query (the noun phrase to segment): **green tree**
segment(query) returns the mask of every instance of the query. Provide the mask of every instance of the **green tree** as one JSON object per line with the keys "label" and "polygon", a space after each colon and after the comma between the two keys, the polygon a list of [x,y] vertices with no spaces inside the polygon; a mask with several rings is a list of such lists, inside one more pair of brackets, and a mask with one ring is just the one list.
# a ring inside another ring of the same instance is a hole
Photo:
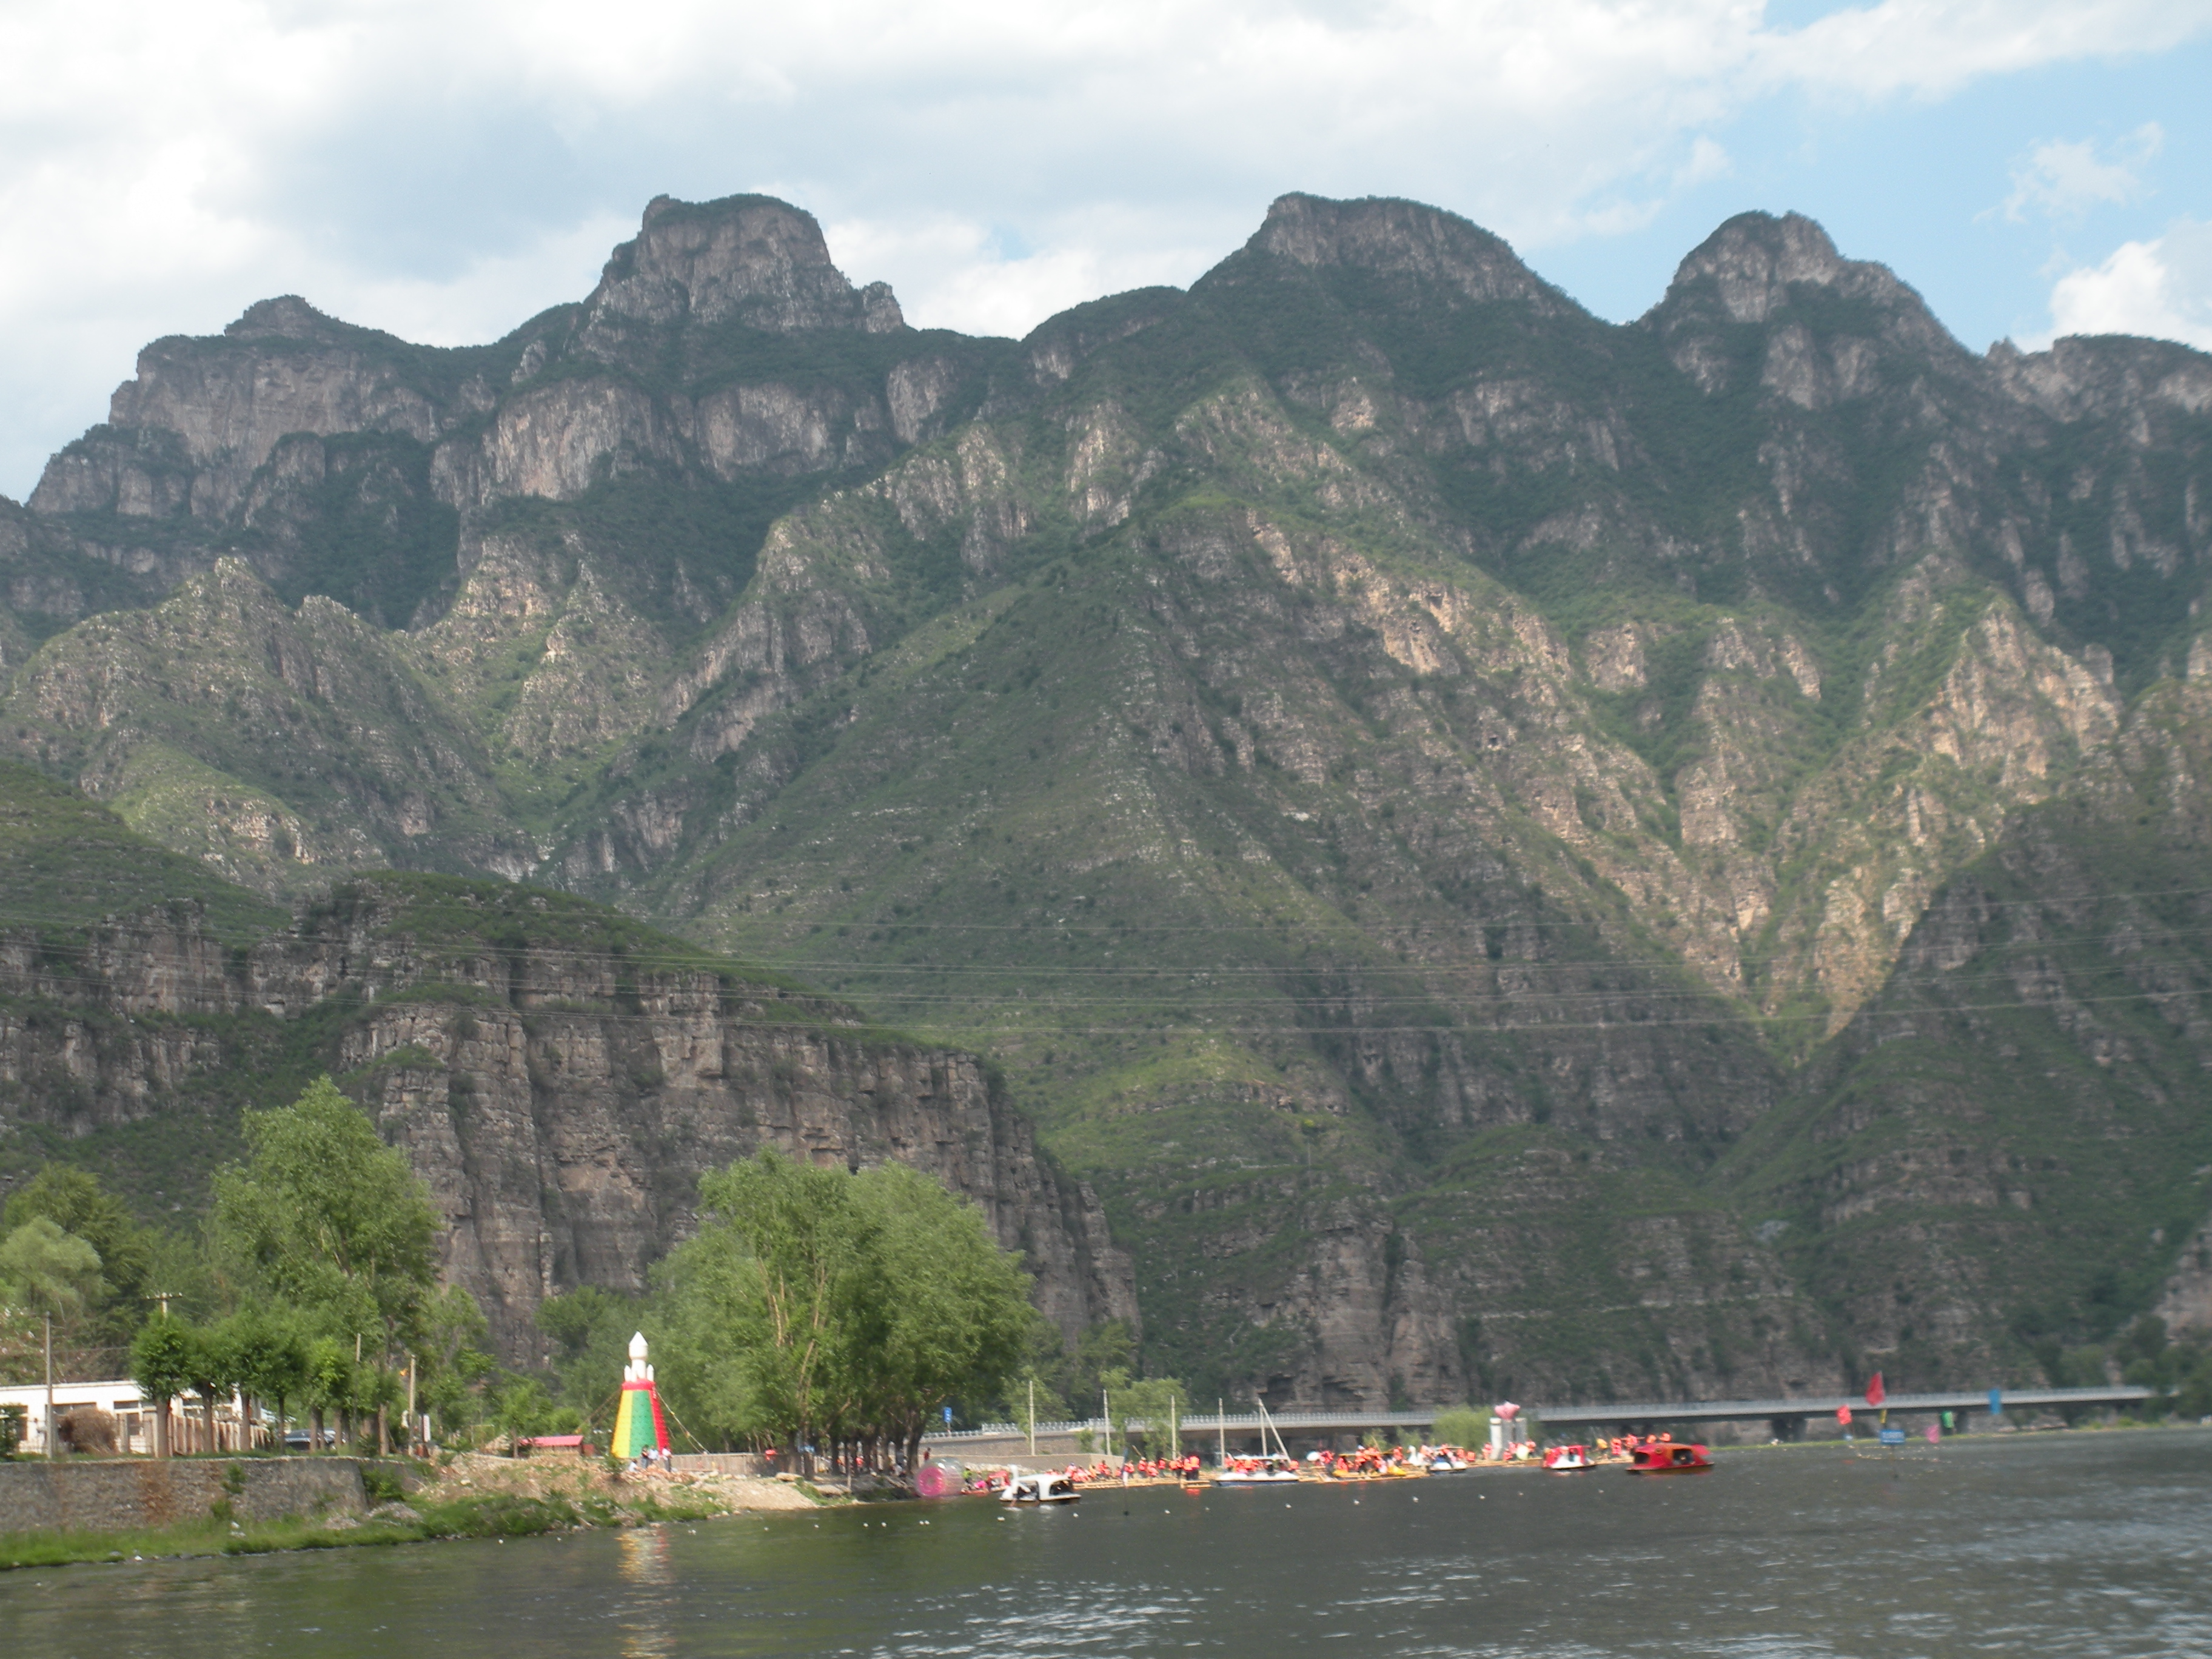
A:
{"label": "green tree", "polygon": [[939,1182],[904,1165],[889,1164],[861,1173],[852,1184],[880,1265],[872,1284],[883,1299],[880,1334],[866,1352],[864,1413],[871,1426],[890,1431],[903,1446],[908,1468],[917,1457],[921,1441],[944,1406],[964,1400],[978,1408],[996,1396],[1022,1359],[1032,1319],[1029,1277],[991,1236],[980,1208],[951,1194]]}
{"label": "green tree", "polygon": [[1033,1323],[1026,1275],[991,1237],[981,1212],[912,1170],[893,1165],[858,1175],[804,1164],[769,1151],[702,1179],[702,1229],[665,1263],[660,1280],[668,1291],[658,1332],[665,1378],[683,1416],[729,1440],[837,1447],[868,1460],[902,1453],[908,1461],[945,1406],[994,1401],[1020,1364]]}
{"label": "green tree", "polygon": [[1489,1413],[1469,1407],[1459,1407],[1440,1412],[1431,1429],[1431,1437],[1436,1443],[1458,1446],[1468,1449],[1478,1449],[1487,1441]]}
{"label": "green tree", "polygon": [[66,1231],[46,1216],[38,1215],[12,1230],[0,1244],[0,1297],[27,1308],[40,1317],[43,1328],[46,1395],[43,1421],[46,1450],[50,1459],[57,1455],[52,1404],[52,1328],[55,1318],[79,1312],[105,1291],[100,1255],[89,1243]]}
{"label": "green tree", "polygon": [[270,1310],[247,1306],[222,1322],[212,1336],[229,1357],[228,1369],[243,1399],[245,1419],[251,1426],[258,1402],[274,1406],[277,1420],[276,1435],[281,1447],[288,1405],[299,1400],[307,1382],[308,1359],[307,1343],[287,1310]]}
{"label": "green tree", "polygon": [[1087,1419],[1101,1397],[1103,1382],[1109,1371],[1133,1372],[1135,1368],[1135,1342],[1125,1321],[1111,1319],[1092,1325],[1080,1334],[1065,1364],[1063,1389],[1074,1413]]}
{"label": "green tree", "polygon": [[1006,1380],[995,1415],[999,1419],[1020,1424],[1066,1420],[1073,1408],[1060,1391],[1069,1367],[1069,1356],[1059,1328],[1040,1312],[1032,1308],[1021,1358]]}
{"label": "green tree", "polygon": [[418,1352],[418,1408],[434,1413],[442,1435],[453,1436],[480,1419],[483,1384],[495,1371],[495,1363],[485,1348],[489,1322],[473,1297],[460,1285],[448,1285],[428,1303],[422,1322],[421,1346]]}
{"label": "green tree", "polygon": [[386,1381],[401,1351],[418,1341],[434,1279],[434,1245],[439,1224],[426,1191],[398,1151],[384,1146],[371,1121],[325,1077],[310,1086],[292,1106],[246,1115],[247,1162],[220,1171],[216,1182],[215,1231],[222,1247],[327,1334],[349,1336],[358,1344],[375,1376],[356,1381],[355,1395],[389,1404],[394,1392]]}
{"label": "green tree", "polygon": [[154,1449],[155,1456],[169,1456],[169,1402],[192,1387],[191,1367],[192,1334],[182,1321],[157,1316],[142,1329],[131,1346],[131,1375],[145,1399],[154,1406]]}
{"label": "green tree", "polygon": [[515,1376],[508,1378],[497,1391],[492,1419],[497,1430],[514,1440],[548,1433],[555,1407],[543,1383],[536,1378]]}
{"label": "green tree", "polygon": [[[1188,1397],[1180,1381],[1171,1378],[1136,1378],[1121,1368],[1109,1368],[1101,1377],[1101,1392],[1109,1407],[1108,1450],[1124,1444],[1146,1454],[1164,1454],[1169,1449],[1173,1432],[1171,1426],[1188,1413]],[[1131,1419],[1142,1420],[1146,1426],[1139,1431],[1129,1426]]]}
{"label": "green tree", "polygon": [[328,1449],[329,1419],[335,1414],[350,1431],[350,1417],[358,1399],[357,1374],[351,1343],[325,1335],[311,1340],[307,1346],[306,1374],[302,1389],[303,1402],[311,1413],[311,1449],[319,1452]]}
{"label": "green tree", "polygon": [[219,1326],[194,1329],[185,1358],[192,1392],[200,1397],[204,1427],[202,1450],[216,1451],[216,1408],[219,1401],[230,1395],[237,1386],[240,1362],[230,1332]]}
{"label": "green tree", "polygon": [[95,1318],[93,1340],[123,1344],[144,1316],[155,1258],[155,1237],[135,1222],[123,1201],[110,1193],[90,1173],[70,1165],[49,1163],[8,1199],[1,1231],[9,1232],[41,1216],[91,1245],[100,1256],[104,1288],[85,1310]]}
{"label": "green tree", "polygon": [[582,1413],[587,1420],[603,1411],[619,1388],[629,1338],[649,1317],[640,1298],[592,1285],[581,1285],[542,1302],[536,1317],[537,1327],[551,1340],[553,1370],[558,1380],[558,1399]]}
{"label": "green tree", "polygon": [[886,1321],[875,1222],[860,1210],[848,1172],[795,1163],[769,1148],[753,1158],[701,1178],[702,1230],[669,1260],[680,1376],[704,1421],[733,1438],[807,1445],[857,1402],[855,1380]]}

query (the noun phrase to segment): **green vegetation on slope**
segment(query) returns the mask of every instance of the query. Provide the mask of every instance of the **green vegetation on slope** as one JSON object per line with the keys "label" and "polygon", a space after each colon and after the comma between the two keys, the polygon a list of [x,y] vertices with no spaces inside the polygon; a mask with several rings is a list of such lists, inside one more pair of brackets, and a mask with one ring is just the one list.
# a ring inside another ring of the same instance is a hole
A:
{"label": "green vegetation on slope", "polygon": [[214,874],[202,861],[181,855],[128,827],[116,814],[70,787],[16,762],[0,760],[0,928],[27,927],[44,937],[81,937],[85,929],[106,917],[128,915],[172,903],[198,906],[209,933],[237,945],[258,937],[283,922],[283,911]]}

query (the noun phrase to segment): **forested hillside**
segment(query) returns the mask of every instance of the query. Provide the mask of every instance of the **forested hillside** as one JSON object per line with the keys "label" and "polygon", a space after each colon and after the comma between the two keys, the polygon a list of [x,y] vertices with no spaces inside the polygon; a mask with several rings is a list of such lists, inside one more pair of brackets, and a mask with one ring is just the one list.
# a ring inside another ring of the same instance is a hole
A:
{"label": "forested hillside", "polygon": [[[1146,1368],[1274,1404],[1830,1389],[1882,1368],[1893,1386],[2042,1377],[2149,1310],[2206,1313],[2212,1028],[2202,1013],[2212,656],[2200,616],[2212,545],[2212,357],[2155,341],[2105,338],[1969,354],[1892,272],[1845,259],[1809,221],[1745,215],[1692,251],[1652,312],[1625,326],[1593,318],[1476,226],[1412,203],[1291,197],[1199,283],[1103,298],[1012,343],[908,329],[888,289],[848,284],[806,215],[764,198],[652,205],[592,294],[481,349],[420,349],[276,299],[215,338],[156,342],[102,425],[58,455],[26,507],[0,504],[6,743],[190,865],[289,906],[377,868],[513,879],[600,902],[952,1052],[988,1059],[995,1131],[1036,1134],[1067,1239],[1061,1325],[1139,1315]],[[196,1085],[155,1081],[119,1117],[159,1123]],[[553,1286],[619,1278],[585,1253],[549,1268]],[[626,1085],[648,1115],[675,1082],[665,1060]],[[525,1066],[510,1109],[526,1115],[551,1085]]]}

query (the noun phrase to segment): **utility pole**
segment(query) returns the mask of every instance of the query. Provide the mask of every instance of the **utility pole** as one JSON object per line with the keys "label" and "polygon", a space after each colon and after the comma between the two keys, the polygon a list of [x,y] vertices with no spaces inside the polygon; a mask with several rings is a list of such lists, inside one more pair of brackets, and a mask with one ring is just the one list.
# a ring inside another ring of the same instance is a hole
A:
{"label": "utility pole", "polygon": [[410,1351],[407,1352],[407,1413],[405,1443],[409,1455],[412,1455],[416,1440],[417,1417],[416,1411],[416,1364],[415,1357]]}
{"label": "utility pole", "polygon": [[58,1457],[53,1405],[53,1384],[51,1310],[43,1314],[44,1331],[45,1396],[44,1434],[46,1455],[50,1462]]}
{"label": "utility pole", "polygon": [[1036,1452],[1036,1429],[1034,1389],[1034,1377],[1030,1376],[1027,1384],[1027,1437],[1029,1455],[1034,1458]]}

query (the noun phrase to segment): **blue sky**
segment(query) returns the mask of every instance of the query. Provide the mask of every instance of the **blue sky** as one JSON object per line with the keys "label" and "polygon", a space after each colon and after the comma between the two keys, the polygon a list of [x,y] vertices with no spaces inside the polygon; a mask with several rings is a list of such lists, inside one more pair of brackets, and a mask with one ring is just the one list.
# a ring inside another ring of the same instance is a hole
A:
{"label": "blue sky", "polygon": [[1149,282],[1187,283],[1247,237],[1280,191],[1407,195],[1453,209],[1509,237],[1537,269],[1604,316],[1629,319],[1656,301],[1679,258],[1733,212],[1794,208],[1823,221],[1847,254],[1892,264],[1969,346],[2073,331],[2137,331],[2212,343],[2212,0],[1892,0],[1847,7],[1803,0],[814,0],[805,7],[708,0],[9,0],[0,24],[0,493],[23,497],[49,452],[95,420],[147,339],[218,329],[257,297],[294,290],[344,318],[441,344],[491,338],[549,303],[581,295],[649,197],[770,191],[816,212],[849,276],[891,281],[915,323],[1018,334],[1067,303]]}
{"label": "blue sky", "polygon": [[[2212,37],[2154,53],[2062,63],[1980,81],[1947,97],[1853,101],[1770,97],[1706,134],[1728,152],[1729,172],[1674,192],[1646,228],[1530,251],[1533,264],[1593,309],[1618,320],[1638,315],[1658,297],[1676,262],[1723,218],[1747,208],[1800,210],[1822,222],[1848,256],[1886,263],[1916,287],[1956,335],[1978,351],[2001,337],[2039,344],[2053,333],[2052,291],[2066,275],[2100,265],[2124,244],[2162,239],[2177,223],[2212,223]],[[2180,319],[2201,348],[2212,348],[2212,267],[2195,270],[2195,314]],[[2106,326],[2142,331],[2159,319],[2116,309]]]}

